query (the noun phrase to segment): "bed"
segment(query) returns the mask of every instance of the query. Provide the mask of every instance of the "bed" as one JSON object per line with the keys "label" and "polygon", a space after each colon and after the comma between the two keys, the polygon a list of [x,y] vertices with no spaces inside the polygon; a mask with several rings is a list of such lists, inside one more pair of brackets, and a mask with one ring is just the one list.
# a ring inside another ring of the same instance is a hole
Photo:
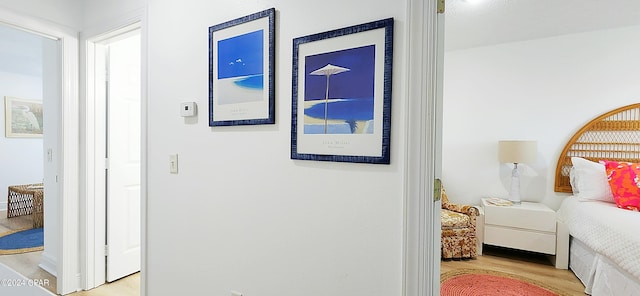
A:
{"label": "bed", "polygon": [[[557,213],[557,243],[556,266],[570,268],[585,286],[585,293],[592,295],[640,295],[640,224],[640,216],[637,189],[633,192],[617,187],[616,178],[624,172],[634,172],[640,162],[640,104],[633,104],[602,114],[580,129],[565,146],[557,163],[555,179],[555,191],[573,193],[570,197],[565,198]],[[636,180],[631,182],[634,186],[638,185]],[[608,179],[614,179],[612,184]]]}

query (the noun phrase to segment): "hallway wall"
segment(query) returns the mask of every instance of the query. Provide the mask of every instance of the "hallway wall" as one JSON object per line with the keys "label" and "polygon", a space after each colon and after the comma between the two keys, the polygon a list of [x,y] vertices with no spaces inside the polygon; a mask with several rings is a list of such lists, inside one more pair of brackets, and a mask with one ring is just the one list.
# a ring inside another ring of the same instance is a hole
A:
{"label": "hallway wall", "polygon": [[[148,295],[204,294],[229,296],[232,290],[248,295],[274,296],[279,295],[362,295],[377,296],[402,294],[403,256],[404,146],[405,93],[406,7],[405,1],[347,1],[331,0],[319,2],[290,0],[280,1],[163,1],[149,0],[149,27],[148,212]],[[290,160],[292,69],[292,42],[293,38],[381,19],[395,17],[391,165],[378,165]],[[276,9],[276,125],[208,127],[208,27],[272,7]],[[179,112],[180,102],[197,101],[198,119],[183,119]],[[169,174],[169,154],[178,153],[179,174]]]}

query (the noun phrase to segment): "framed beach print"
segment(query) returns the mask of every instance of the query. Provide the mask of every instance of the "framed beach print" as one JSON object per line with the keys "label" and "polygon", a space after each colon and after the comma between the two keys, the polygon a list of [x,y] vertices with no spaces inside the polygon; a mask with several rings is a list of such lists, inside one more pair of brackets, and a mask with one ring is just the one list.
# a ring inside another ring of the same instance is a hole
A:
{"label": "framed beach print", "polygon": [[382,164],[390,164],[391,91],[393,44],[393,18],[363,24],[298,38],[293,40],[293,72],[291,154],[292,159]]}
{"label": "framed beach print", "polygon": [[5,133],[6,137],[21,137],[40,138],[43,134],[43,107],[41,101],[31,100],[5,96]]}
{"label": "framed beach print", "polygon": [[275,8],[263,11],[213,26],[209,27],[209,126],[216,126],[274,124],[275,118]]}

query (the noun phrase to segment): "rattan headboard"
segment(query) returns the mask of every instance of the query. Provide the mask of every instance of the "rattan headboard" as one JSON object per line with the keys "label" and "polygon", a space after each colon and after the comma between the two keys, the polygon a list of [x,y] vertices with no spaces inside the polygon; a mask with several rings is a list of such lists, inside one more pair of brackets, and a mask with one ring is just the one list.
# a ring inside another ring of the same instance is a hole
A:
{"label": "rattan headboard", "polygon": [[619,108],[606,113],[594,119],[583,127],[571,138],[562,151],[558,160],[555,177],[555,192],[572,192],[569,177],[569,173],[572,165],[571,161],[571,157],[580,157],[594,161],[604,160],[603,159],[619,161],[640,162],[640,103]]}

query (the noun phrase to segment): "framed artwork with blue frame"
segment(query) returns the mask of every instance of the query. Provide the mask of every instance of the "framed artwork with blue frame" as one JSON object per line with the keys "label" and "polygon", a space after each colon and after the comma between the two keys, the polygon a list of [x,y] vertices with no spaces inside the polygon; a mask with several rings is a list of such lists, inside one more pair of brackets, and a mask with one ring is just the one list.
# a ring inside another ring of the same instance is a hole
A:
{"label": "framed artwork with blue frame", "polygon": [[260,12],[209,27],[209,126],[275,124],[275,9],[271,8]]}
{"label": "framed artwork with blue frame", "polygon": [[393,18],[381,20],[293,39],[292,127],[291,136],[291,159],[382,164],[390,164],[391,100],[393,45]]}

